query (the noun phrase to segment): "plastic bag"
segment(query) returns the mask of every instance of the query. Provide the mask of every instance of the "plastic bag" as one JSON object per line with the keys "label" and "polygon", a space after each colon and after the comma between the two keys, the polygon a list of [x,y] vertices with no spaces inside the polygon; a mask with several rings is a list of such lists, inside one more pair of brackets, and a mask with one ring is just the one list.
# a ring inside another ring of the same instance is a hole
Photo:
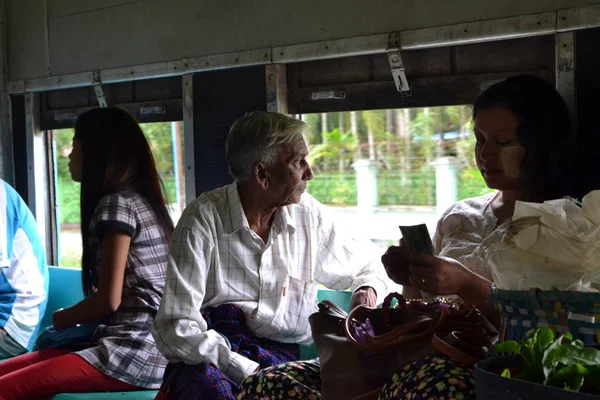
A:
{"label": "plastic bag", "polygon": [[563,199],[537,203],[517,202],[512,220],[507,221],[486,238],[476,251],[490,267],[495,284],[499,289],[516,290],[527,290],[532,288],[598,292],[600,288],[600,191],[593,191],[584,197],[581,208],[572,199]]}

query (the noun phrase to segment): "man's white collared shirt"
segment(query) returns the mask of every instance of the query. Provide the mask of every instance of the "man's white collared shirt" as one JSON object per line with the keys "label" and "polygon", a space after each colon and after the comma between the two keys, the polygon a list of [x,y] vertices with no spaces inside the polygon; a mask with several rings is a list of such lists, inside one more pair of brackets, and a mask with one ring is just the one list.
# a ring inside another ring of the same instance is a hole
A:
{"label": "man's white collared shirt", "polygon": [[175,230],[170,247],[165,292],[156,318],[153,332],[158,346],[167,359],[174,362],[182,361],[188,364],[212,363],[238,383],[257,369],[258,364],[229,350],[227,343],[219,333],[207,329],[207,325],[201,314],[204,309],[227,303],[239,306],[245,314],[248,328],[258,336],[281,342],[307,344],[312,342],[308,317],[316,311],[318,284],[333,289],[357,288],[361,286],[372,286],[380,296],[386,295],[388,281],[380,261],[381,250],[369,240],[357,240],[340,231],[335,231],[335,225],[322,204],[307,194],[303,194],[300,203],[283,207],[277,211],[266,243],[250,228],[239,199],[237,184],[235,183],[202,195],[186,208]]}

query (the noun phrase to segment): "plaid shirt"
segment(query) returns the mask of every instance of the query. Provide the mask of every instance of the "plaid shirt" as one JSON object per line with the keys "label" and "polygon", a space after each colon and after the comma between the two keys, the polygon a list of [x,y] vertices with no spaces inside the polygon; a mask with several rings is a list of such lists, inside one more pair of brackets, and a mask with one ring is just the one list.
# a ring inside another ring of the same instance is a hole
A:
{"label": "plaid shirt", "polygon": [[121,303],[116,312],[112,313],[106,325],[100,325],[96,330],[91,340],[98,345],[78,352],[77,353],[101,372],[116,379],[130,384],[148,388],[160,388],[167,361],[159,352],[150,331],[160,302],[164,286],[168,244],[154,212],[148,202],[138,194],[130,191],[122,191],[104,197],[96,208],[90,224],[90,242],[96,252],[97,267],[100,267],[102,239],[102,231],[108,227],[114,227],[124,231],[131,235],[131,242],[125,270]]}
{"label": "plaid shirt", "polygon": [[186,208],[175,231],[170,247],[165,292],[155,322],[153,333],[158,347],[170,362],[184,362],[188,364],[212,363],[238,384],[257,368],[258,364],[230,350],[229,345],[219,333],[209,329],[201,314],[204,309],[227,303],[237,305],[245,314],[250,331],[261,337],[281,342],[306,344],[312,341],[308,317],[316,310],[318,283],[333,289],[345,289],[349,287],[370,286],[381,296],[386,294],[388,280],[380,262],[381,250],[369,240],[358,241],[337,230],[321,204],[308,194],[303,195],[300,203],[280,208],[275,215],[267,243],[251,230],[241,205],[236,183],[224,187],[202,195]]}

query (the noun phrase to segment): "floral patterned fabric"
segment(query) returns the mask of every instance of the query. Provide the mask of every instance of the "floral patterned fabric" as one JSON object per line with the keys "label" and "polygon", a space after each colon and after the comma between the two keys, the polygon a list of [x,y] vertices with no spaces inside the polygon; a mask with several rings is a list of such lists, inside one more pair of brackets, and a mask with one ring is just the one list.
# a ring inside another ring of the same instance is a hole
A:
{"label": "floral patterned fabric", "polygon": [[379,400],[407,399],[414,400],[460,400],[475,399],[475,381],[473,369],[460,364],[449,358],[442,356],[434,356],[418,360],[406,366],[400,371],[394,374],[391,380],[387,382],[379,396]]}
{"label": "floral patterned fabric", "polygon": [[237,400],[278,400],[283,399],[306,400],[316,400],[320,398],[321,380],[319,359],[314,360],[291,362],[267,368],[260,371],[246,379],[239,388],[237,396]]}

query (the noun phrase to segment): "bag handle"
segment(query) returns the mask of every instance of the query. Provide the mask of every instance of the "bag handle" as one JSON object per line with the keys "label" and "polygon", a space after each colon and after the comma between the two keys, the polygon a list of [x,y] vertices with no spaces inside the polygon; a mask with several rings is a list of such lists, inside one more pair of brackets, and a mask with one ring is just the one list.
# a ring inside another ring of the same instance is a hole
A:
{"label": "bag handle", "polygon": [[[498,334],[497,330],[493,324],[483,315],[476,305],[456,311],[453,311],[447,320],[462,321],[474,325],[478,325],[485,331],[488,336],[494,336]],[[391,326],[391,303],[393,299],[397,299],[398,301],[397,309],[401,309],[408,310],[407,302],[404,297],[404,296],[396,292],[394,292],[387,295],[382,304],[382,323],[386,326]],[[426,313],[428,314],[432,314],[432,310]]]}
{"label": "bag handle", "polygon": [[407,334],[414,332],[421,332],[428,329],[436,324],[436,320],[432,316],[426,315],[419,315],[416,319],[409,321],[404,324],[393,329],[383,334],[367,338],[369,344],[378,345],[397,341],[398,338]]}
{"label": "bag handle", "polygon": [[349,315],[336,304],[329,300],[324,300],[320,302],[319,301],[318,306],[319,312],[326,314],[330,316],[345,319],[349,316]]}
{"label": "bag handle", "polygon": [[[363,306],[356,306],[350,313],[344,322],[344,332],[350,344],[362,351],[373,353],[381,352],[394,349],[398,347],[430,336],[438,330],[443,323],[449,311],[444,309],[440,309],[440,316],[437,320],[431,315],[422,315],[415,319],[393,329],[385,334],[369,338],[369,343],[361,343],[356,340],[352,333],[352,322],[356,321],[356,315],[371,308]],[[414,334],[407,337],[409,333]]]}
{"label": "bag handle", "polygon": [[467,332],[453,331],[444,336],[440,333],[434,333],[431,344],[434,349],[458,362],[469,366],[473,366],[478,362],[485,358],[486,353],[490,350],[493,345],[484,336],[468,334]]}

